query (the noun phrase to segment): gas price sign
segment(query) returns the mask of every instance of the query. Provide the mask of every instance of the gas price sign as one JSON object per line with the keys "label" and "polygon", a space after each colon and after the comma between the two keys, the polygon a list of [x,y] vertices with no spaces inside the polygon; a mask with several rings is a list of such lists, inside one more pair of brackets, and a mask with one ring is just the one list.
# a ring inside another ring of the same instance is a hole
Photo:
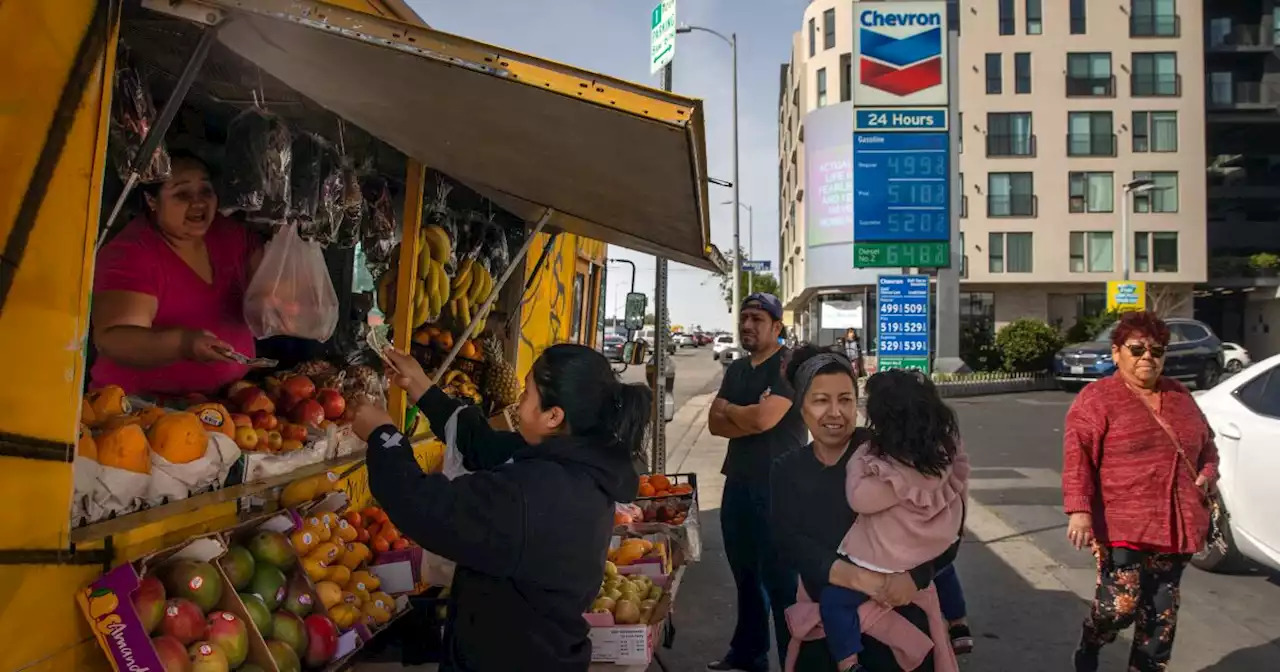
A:
{"label": "gas price sign", "polygon": [[945,110],[913,110],[883,111],[855,110],[855,127],[853,149],[853,215],[855,267],[913,267],[944,268],[950,265],[951,214],[950,199],[951,151]]}
{"label": "gas price sign", "polygon": [[929,313],[929,277],[922,275],[881,275],[878,280],[877,344],[878,367],[882,370],[895,368],[914,369],[928,373],[930,352]]}

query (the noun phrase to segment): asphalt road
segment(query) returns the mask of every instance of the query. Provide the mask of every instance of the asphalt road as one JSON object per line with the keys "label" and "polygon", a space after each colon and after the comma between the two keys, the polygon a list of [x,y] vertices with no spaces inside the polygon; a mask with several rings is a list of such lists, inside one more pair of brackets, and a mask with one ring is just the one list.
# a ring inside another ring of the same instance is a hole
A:
{"label": "asphalt road", "polygon": [[[700,348],[686,348],[678,350],[674,358],[676,370],[674,388],[675,409],[680,409],[691,397],[715,390],[719,383],[719,377],[723,369],[722,365],[712,359],[712,352],[710,346],[704,346]],[[621,378],[627,383],[645,382],[645,366],[628,366]]]}

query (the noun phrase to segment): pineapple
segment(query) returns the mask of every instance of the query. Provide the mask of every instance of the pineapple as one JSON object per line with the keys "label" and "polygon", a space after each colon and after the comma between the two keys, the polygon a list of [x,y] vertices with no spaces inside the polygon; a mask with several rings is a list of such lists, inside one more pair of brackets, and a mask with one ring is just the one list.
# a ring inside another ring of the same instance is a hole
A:
{"label": "pineapple", "polygon": [[489,368],[489,374],[486,379],[485,384],[484,396],[492,402],[496,408],[503,408],[518,402],[521,390],[520,383],[514,368],[504,359],[501,341],[495,336],[489,336],[483,342],[484,358]]}

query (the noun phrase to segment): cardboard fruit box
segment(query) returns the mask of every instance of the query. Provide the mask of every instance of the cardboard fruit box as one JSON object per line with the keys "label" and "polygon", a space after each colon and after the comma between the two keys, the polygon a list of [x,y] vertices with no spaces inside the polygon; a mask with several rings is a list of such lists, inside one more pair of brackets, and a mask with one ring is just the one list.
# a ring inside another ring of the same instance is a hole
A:
{"label": "cardboard fruit box", "polygon": [[[622,665],[648,665],[663,634],[666,620],[673,603],[673,597],[669,591],[664,593],[654,609],[649,624],[618,625],[614,622],[612,614],[585,614],[584,618],[591,626],[589,637],[592,643],[592,662],[612,663]],[[654,578],[654,584],[669,588],[670,576]]]}

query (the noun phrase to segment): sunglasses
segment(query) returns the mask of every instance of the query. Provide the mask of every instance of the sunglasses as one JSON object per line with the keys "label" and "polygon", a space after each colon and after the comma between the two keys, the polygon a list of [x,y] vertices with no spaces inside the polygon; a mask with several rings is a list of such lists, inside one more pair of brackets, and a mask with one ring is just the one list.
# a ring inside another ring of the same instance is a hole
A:
{"label": "sunglasses", "polygon": [[1126,344],[1125,347],[1134,358],[1141,358],[1149,352],[1154,359],[1160,359],[1164,357],[1166,353],[1166,348],[1158,345],[1148,346],[1140,344]]}

